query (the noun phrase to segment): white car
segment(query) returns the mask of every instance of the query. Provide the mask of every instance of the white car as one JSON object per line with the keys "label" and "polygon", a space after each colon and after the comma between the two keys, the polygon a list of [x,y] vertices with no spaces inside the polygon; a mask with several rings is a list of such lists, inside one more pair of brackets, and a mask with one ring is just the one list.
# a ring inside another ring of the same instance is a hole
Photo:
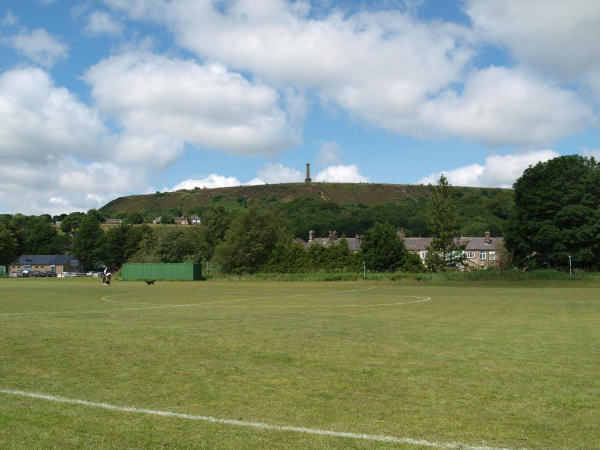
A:
{"label": "white car", "polygon": [[62,272],[57,275],[58,278],[66,278],[70,276],[68,272]]}
{"label": "white car", "polygon": [[88,277],[92,277],[94,274],[94,272],[92,271],[88,271],[85,275]]}

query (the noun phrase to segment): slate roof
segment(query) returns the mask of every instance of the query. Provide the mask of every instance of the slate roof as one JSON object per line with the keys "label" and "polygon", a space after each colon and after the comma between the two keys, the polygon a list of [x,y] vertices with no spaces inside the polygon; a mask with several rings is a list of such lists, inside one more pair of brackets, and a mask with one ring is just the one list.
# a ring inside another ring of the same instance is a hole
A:
{"label": "slate roof", "polygon": [[[503,237],[491,237],[491,244],[485,244],[485,237],[463,237],[458,241],[462,244],[467,244],[465,251],[473,251],[496,250],[501,247],[503,241]],[[417,238],[413,237],[411,238],[405,237],[404,240],[407,249],[411,251],[425,251],[425,247],[430,245],[432,238]]]}
{"label": "slate roof", "polygon": [[[19,257],[18,262],[12,264],[27,265],[29,264],[34,265],[63,265],[67,263],[72,259],[76,259],[74,255],[23,255]],[[32,261],[28,263],[27,259],[31,259]]]}
{"label": "slate roof", "polygon": [[[322,245],[327,246],[331,245],[329,239],[330,238],[316,238],[310,241],[303,245],[308,249],[310,246],[319,244]],[[346,238],[350,251],[357,252],[360,248],[360,238]],[[341,238],[331,241],[335,244],[338,244]]]}

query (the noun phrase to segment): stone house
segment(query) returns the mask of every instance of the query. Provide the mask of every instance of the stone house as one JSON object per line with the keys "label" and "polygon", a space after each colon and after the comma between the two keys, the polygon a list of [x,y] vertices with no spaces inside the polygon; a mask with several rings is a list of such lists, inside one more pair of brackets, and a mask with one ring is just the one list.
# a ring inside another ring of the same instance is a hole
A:
{"label": "stone house", "polygon": [[106,220],[106,224],[121,224],[123,220],[124,219],[111,218],[107,218]]}
{"label": "stone house", "polygon": [[[497,259],[498,251],[503,246],[503,238],[499,237],[492,238],[489,232],[486,232],[484,237],[461,237],[459,241],[461,245],[467,244],[464,252],[466,257],[464,264],[467,269],[481,268],[484,269],[495,267],[498,263]],[[417,253],[423,261],[427,255],[426,247],[430,245],[432,238],[412,237],[411,238],[404,236],[403,232],[399,231],[400,236],[402,237],[408,250],[413,253]]]}
{"label": "stone house", "polygon": [[[329,236],[326,238],[319,238],[315,237],[315,233],[312,229],[309,233],[309,239],[307,243],[299,238],[306,249],[310,248],[313,245],[320,245],[327,246],[339,244],[340,237],[338,235],[337,231],[329,232]],[[360,250],[360,244],[362,237],[357,234],[354,238],[346,238],[350,251],[356,253]]]}

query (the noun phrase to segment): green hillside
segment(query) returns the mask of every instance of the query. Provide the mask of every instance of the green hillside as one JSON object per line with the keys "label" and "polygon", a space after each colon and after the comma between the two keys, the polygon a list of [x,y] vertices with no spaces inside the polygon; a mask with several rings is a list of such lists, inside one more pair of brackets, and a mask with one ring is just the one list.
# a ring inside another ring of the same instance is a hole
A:
{"label": "green hillside", "polygon": [[[333,230],[351,236],[362,233],[377,221],[389,223],[407,231],[408,235],[428,236],[425,215],[425,208],[431,193],[431,187],[422,185],[371,184],[366,183],[292,183],[284,184],[230,187],[226,188],[183,190],[177,192],[127,196],[116,199],[104,206],[101,211],[106,217],[125,216],[138,213],[148,222],[160,215],[170,218],[174,215],[203,215],[207,210],[221,206],[234,216],[239,210],[254,206],[263,209],[275,209],[287,218],[296,236],[306,238],[310,229],[316,230],[318,236],[322,236]],[[456,201],[460,211],[466,235],[482,235],[487,229],[497,236],[502,235],[502,226],[512,211],[513,201],[512,189],[454,187]]]}

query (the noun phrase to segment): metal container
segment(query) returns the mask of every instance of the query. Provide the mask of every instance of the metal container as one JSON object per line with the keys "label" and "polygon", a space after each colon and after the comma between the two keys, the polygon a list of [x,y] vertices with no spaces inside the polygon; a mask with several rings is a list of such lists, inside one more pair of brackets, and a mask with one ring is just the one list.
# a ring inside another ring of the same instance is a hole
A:
{"label": "metal container", "polygon": [[181,280],[185,281],[202,280],[202,268],[201,264],[182,263],[168,264],[152,264],[130,263],[123,265],[122,270],[123,280]]}
{"label": "metal container", "polygon": [[8,275],[6,266],[4,266],[0,265],[0,277],[7,277]]}

